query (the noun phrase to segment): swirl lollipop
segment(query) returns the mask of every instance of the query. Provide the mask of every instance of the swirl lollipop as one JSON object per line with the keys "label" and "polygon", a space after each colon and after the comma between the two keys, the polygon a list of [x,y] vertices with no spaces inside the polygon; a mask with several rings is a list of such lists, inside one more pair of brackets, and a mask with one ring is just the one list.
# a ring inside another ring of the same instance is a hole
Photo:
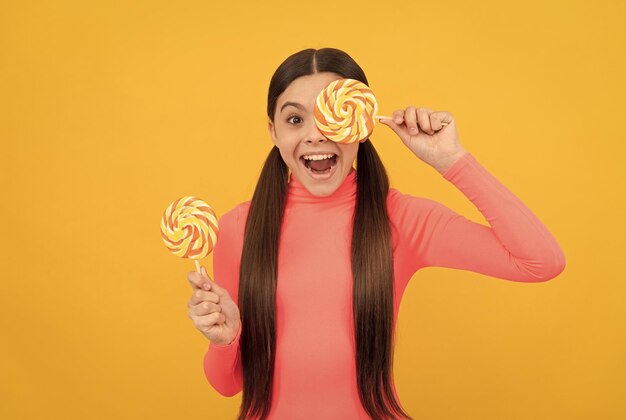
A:
{"label": "swirl lollipop", "polygon": [[198,260],[207,256],[213,249],[217,241],[218,231],[217,217],[212,208],[205,202],[194,196],[186,196],[176,200],[169,205],[163,214],[161,221],[161,236],[167,248],[176,256],[195,260],[196,268],[200,273],[200,265]]}
{"label": "swirl lollipop", "polygon": [[324,136],[338,143],[344,143],[363,142],[372,134],[377,118],[393,119],[391,117],[378,115],[378,104],[372,91],[366,84],[354,79],[339,79],[332,82],[317,95],[314,112],[315,122]]}

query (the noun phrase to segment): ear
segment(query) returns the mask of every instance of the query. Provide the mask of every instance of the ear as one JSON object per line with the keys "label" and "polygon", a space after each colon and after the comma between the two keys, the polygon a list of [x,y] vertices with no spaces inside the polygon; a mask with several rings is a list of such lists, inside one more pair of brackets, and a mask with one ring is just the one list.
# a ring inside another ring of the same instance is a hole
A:
{"label": "ear", "polygon": [[273,122],[268,118],[268,130],[270,134],[273,143],[275,146],[277,142],[276,138],[275,127]]}

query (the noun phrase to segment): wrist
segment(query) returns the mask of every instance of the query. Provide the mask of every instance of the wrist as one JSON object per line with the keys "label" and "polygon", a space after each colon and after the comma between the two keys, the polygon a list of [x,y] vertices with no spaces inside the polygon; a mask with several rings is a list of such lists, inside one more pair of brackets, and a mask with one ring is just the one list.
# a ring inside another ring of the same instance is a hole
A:
{"label": "wrist", "polygon": [[432,166],[442,175],[460,159],[464,155],[469,152],[462,148],[458,152],[454,154],[442,159]]}
{"label": "wrist", "polygon": [[234,343],[239,340],[241,333],[242,329],[241,328],[241,322],[239,322],[239,324],[237,328],[237,331],[235,335],[230,341],[226,342],[221,342],[217,340],[211,340],[212,344],[218,347],[230,347]]}

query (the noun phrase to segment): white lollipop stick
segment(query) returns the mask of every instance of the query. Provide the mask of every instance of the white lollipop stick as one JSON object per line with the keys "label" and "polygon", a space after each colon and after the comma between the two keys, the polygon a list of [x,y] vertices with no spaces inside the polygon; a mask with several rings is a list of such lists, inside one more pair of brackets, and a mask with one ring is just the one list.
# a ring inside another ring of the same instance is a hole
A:
{"label": "white lollipop stick", "polygon": [[[380,119],[385,119],[394,120],[392,119],[394,118],[387,116],[378,115],[374,117]],[[445,122],[441,122],[442,126],[445,126],[449,124]]]}

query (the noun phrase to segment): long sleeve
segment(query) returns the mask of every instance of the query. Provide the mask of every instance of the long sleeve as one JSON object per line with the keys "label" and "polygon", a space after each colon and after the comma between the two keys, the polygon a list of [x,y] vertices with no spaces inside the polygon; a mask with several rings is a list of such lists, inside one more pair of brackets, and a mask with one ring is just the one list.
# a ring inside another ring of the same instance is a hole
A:
{"label": "long sleeve", "polygon": [[[241,222],[241,204],[223,215],[219,222],[219,234],[213,253],[213,269],[214,273],[213,280],[228,291],[234,302],[238,304],[239,265],[243,240],[243,233]],[[204,370],[206,378],[216,391],[225,396],[232,396],[242,391],[242,370],[240,354],[240,341],[241,327],[234,339],[229,345],[221,345],[210,343],[209,348],[204,357]]]}
{"label": "long sleeve", "polygon": [[394,191],[393,206],[397,226],[405,247],[403,253],[413,273],[423,267],[434,266],[462,269],[508,280],[527,282],[545,281],[556,277],[565,268],[565,257],[556,240],[538,218],[510,191],[483,167],[470,153],[466,153],[441,176],[457,187],[481,212],[491,226],[487,226],[471,221],[434,200],[406,195]]}

